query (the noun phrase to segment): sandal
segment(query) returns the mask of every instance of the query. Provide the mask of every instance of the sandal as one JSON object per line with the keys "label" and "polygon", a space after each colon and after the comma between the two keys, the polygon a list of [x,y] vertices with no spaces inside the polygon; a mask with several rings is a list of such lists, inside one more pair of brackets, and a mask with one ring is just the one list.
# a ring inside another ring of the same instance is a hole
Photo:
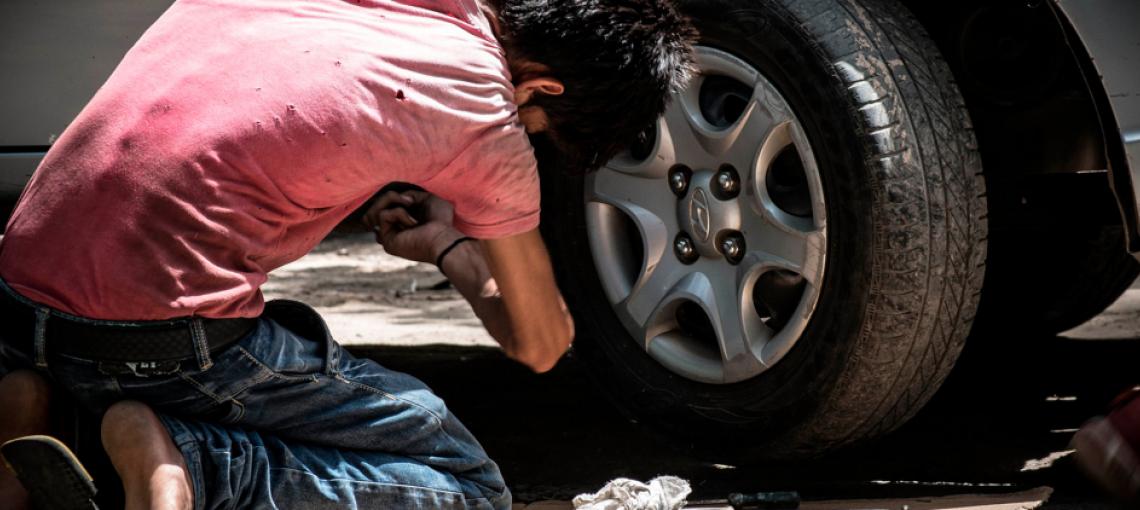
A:
{"label": "sandal", "polygon": [[93,479],[68,447],[58,440],[48,436],[37,435],[18,438],[4,443],[0,448],[4,460],[10,470],[14,472],[29,494],[34,508],[38,510],[99,510],[93,499],[97,491]]}

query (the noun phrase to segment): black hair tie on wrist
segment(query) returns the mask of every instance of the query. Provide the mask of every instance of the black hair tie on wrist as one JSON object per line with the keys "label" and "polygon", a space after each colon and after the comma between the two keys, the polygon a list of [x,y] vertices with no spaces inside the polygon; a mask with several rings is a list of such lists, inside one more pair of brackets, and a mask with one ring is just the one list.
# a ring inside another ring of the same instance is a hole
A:
{"label": "black hair tie on wrist", "polygon": [[466,241],[472,241],[476,239],[470,237],[464,236],[452,242],[450,245],[440,252],[436,259],[436,265],[442,273],[443,271],[442,265],[445,257],[460,244]]}

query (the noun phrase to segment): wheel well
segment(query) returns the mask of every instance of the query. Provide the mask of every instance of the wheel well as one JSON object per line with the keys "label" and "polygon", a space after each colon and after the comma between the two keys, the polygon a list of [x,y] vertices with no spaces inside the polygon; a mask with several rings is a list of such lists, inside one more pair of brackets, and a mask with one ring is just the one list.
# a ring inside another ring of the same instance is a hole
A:
{"label": "wheel well", "polygon": [[1136,229],[1130,175],[1113,179],[1103,123],[1098,113],[1098,98],[1089,87],[1085,49],[1070,47],[1070,30],[1062,15],[1044,0],[964,0],[956,2],[929,2],[922,0],[901,0],[925,26],[951,66],[972,118],[986,173],[992,235],[1005,229],[1046,228],[1059,222],[1094,225],[1122,225],[1122,217],[1130,232]]}

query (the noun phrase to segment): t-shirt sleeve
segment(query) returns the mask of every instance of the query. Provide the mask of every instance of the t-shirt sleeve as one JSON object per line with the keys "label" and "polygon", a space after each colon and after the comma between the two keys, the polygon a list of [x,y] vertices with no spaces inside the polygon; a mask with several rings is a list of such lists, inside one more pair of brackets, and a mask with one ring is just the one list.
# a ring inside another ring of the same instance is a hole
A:
{"label": "t-shirt sleeve", "polygon": [[540,188],[536,162],[532,147],[521,125],[514,123],[489,127],[478,134],[447,167],[422,185],[427,190],[452,203],[455,211],[454,225],[462,234],[480,239],[495,239],[519,234],[538,228],[540,213]]}

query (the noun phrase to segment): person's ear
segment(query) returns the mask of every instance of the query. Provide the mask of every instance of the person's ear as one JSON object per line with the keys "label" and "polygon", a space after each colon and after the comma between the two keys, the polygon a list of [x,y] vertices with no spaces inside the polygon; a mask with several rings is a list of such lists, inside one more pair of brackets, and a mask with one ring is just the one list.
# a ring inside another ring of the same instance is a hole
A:
{"label": "person's ear", "polygon": [[553,96],[560,95],[564,93],[565,88],[562,82],[556,79],[549,77],[539,77],[526,80],[515,87],[515,104],[521,106],[530,101],[536,93],[540,93]]}

